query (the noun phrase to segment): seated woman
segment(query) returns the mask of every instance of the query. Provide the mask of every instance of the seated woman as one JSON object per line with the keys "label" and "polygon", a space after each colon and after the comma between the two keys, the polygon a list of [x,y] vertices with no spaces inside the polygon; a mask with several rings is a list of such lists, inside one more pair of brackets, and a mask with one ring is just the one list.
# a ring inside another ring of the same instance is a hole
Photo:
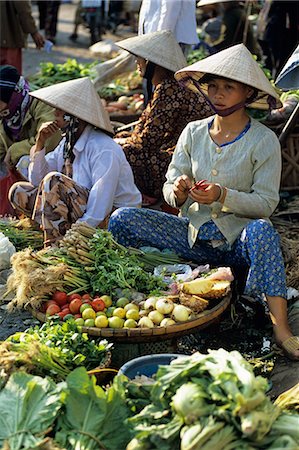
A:
{"label": "seated woman", "polygon": [[[14,207],[39,223],[44,231],[46,244],[53,242],[63,236],[72,223],[79,221],[85,221],[93,226],[104,226],[106,217],[115,209],[122,206],[138,207],[141,203],[141,195],[134,183],[132,171],[120,146],[115,143],[111,137],[113,132],[108,116],[92,83],[88,77],[65,82],[35,91],[30,94],[55,108],[55,121],[46,123],[40,130],[35,144],[30,150],[29,182],[18,182],[13,185],[9,194],[10,200]],[[48,138],[56,133],[60,128],[66,135],[53,152],[45,154],[45,143]]]}
{"label": "seated woman", "polygon": [[165,181],[165,175],[178,139],[180,134],[186,125],[191,121],[207,117],[212,114],[212,110],[201,93],[186,92],[182,86],[174,79],[174,72],[187,65],[186,60],[179,45],[170,31],[160,31],[120,41],[117,45],[137,56],[137,65],[140,75],[151,80],[155,88],[152,95],[152,99],[143,112],[131,135],[126,137],[121,133],[116,136],[116,141],[121,144],[133,171],[136,184],[144,197],[144,202],[155,203],[162,195],[162,188]]}
{"label": "seated woman", "polygon": [[286,283],[284,265],[278,236],[269,219],[278,204],[281,169],[281,155],[279,142],[275,134],[265,126],[247,115],[246,106],[254,101],[266,103],[266,98],[274,104],[279,102],[277,94],[248,50],[242,43],[215,54],[179,71],[175,76],[190,89],[205,92],[216,113],[213,117],[188,124],[180,137],[168,170],[163,192],[166,200],[169,204],[180,208],[181,216],[177,217],[153,210],[120,208],[110,218],[109,229],[120,243],[129,246],[149,245],[160,249],[169,248],[187,260],[193,260],[199,263],[209,263],[216,266],[227,265],[243,270],[249,269],[245,289],[248,295],[266,295],[276,341],[290,358],[299,359],[299,338],[292,335],[287,318]]}
{"label": "seated woman", "polygon": [[[21,158],[26,155],[24,159],[28,159],[29,152],[36,139],[39,129],[43,123],[54,120],[54,109],[50,106],[36,99],[29,96],[30,85],[19,73],[15,67],[7,65],[0,67],[0,116],[1,120],[0,127],[0,162],[4,161],[9,166],[16,166]],[[61,139],[61,134],[58,129],[45,143],[45,148],[47,152],[53,150],[58,144]],[[23,159],[18,166],[25,176],[27,173],[22,166],[27,164]]]}

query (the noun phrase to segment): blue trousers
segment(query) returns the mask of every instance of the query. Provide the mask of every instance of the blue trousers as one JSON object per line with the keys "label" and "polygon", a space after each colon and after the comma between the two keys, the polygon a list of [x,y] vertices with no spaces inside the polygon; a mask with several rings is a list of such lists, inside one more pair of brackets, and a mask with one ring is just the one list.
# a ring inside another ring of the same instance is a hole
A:
{"label": "blue trousers", "polygon": [[[214,266],[229,266],[243,270],[248,271],[244,293],[248,295],[257,296],[263,294],[271,296],[280,296],[286,298],[286,281],[283,257],[281,252],[279,235],[270,223],[262,219],[253,220],[245,227],[229,250],[225,250],[211,247],[209,240],[197,239],[193,247],[188,246],[188,230],[189,218],[180,217],[149,209],[129,208],[125,207],[117,209],[111,216],[108,229],[120,244],[138,248],[142,246],[152,246],[162,250],[166,248],[171,250],[186,260],[191,260],[199,264],[204,264],[208,263]],[[203,227],[208,228],[206,223]]]}

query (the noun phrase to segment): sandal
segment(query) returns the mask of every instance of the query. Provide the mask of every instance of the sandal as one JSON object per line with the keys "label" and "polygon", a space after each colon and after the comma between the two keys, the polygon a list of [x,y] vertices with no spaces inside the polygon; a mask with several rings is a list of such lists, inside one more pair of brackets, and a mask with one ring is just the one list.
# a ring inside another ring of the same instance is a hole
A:
{"label": "sandal", "polygon": [[298,357],[294,355],[294,351],[299,350],[299,336],[292,336],[282,342],[280,346],[277,344],[273,344],[272,346],[272,350],[276,353],[281,356],[285,356],[292,360],[299,360],[299,355]]}

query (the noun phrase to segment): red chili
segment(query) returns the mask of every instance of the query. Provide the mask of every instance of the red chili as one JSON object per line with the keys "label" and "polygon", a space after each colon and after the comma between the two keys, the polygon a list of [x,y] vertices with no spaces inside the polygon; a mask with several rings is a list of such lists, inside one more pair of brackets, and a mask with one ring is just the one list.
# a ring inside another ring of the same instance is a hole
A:
{"label": "red chili", "polygon": [[202,180],[201,180],[195,183],[193,187],[189,190],[192,191],[196,189],[199,190],[205,190],[205,188],[209,185],[204,182],[208,181],[204,179]]}

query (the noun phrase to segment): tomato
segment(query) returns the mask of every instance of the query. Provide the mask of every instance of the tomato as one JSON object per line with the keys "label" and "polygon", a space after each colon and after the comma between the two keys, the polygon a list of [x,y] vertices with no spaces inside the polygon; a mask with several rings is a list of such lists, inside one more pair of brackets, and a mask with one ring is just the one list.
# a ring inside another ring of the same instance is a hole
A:
{"label": "tomato", "polygon": [[77,299],[81,299],[81,295],[77,293],[75,293],[68,296],[68,300],[69,304],[73,299],[79,298]]}
{"label": "tomato", "polygon": [[53,305],[58,305],[56,301],[54,300],[49,300],[45,302],[45,309],[47,309],[50,305],[55,304]]}
{"label": "tomato", "polygon": [[80,318],[82,318],[81,314],[77,313],[79,314],[74,314],[75,319]]}
{"label": "tomato", "polygon": [[99,298],[95,298],[91,303],[92,308],[97,312],[99,311],[103,311],[105,308],[106,307],[104,302],[101,298],[97,297]]}
{"label": "tomato", "polygon": [[66,304],[68,299],[68,297],[66,293],[61,291],[57,291],[53,294],[52,299],[56,301],[59,306],[62,306]]}
{"label": "tomato", "polygon": [[50,304],[46,310],[46,315],[47,315],[51,316],[56,314],[60,312],[61,312],[61,310],[59,306],[54,304]]}
{"label": "tomato", "polygon": [[72,314],[76,314],[80,312],[80,308],[82,304],[82,303],[81,299],[77,298],[75,298],[69,303],[69,307],[70,311]]}
{"label": "tomato", "polygon": [[69,309],[69,304],[67,303],[61,306],[61,310],[68,309]]}
{"label": "tomato", "polygon": [[92,300],[90,294],[86,293],[88,294],[84,294],[82,297],[82,301],[86,300],[91,301]]}

